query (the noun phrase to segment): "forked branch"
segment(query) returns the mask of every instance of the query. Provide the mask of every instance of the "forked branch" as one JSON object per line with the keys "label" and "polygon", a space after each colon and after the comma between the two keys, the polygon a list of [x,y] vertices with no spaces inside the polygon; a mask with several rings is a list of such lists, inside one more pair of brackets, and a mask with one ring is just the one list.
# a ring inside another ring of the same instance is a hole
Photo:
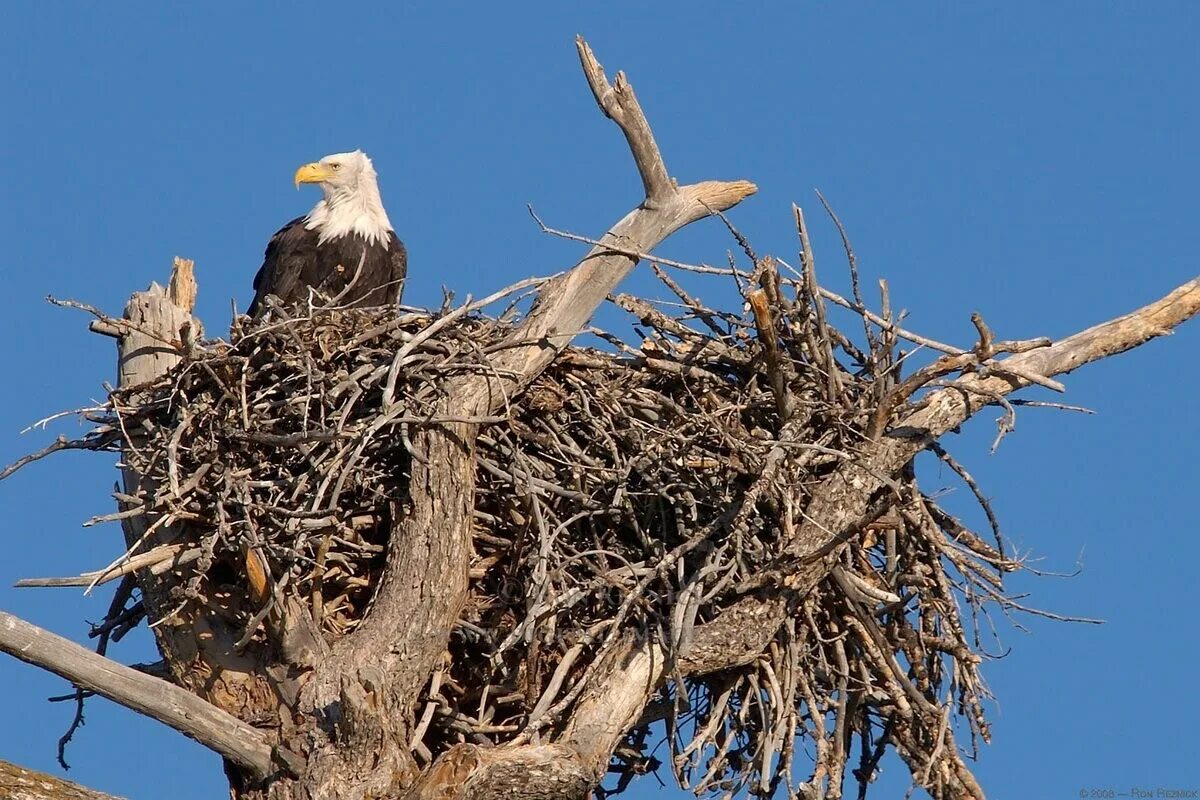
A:
{"label": "forked branch", "polygon": [[631,85],[621,72],[611,85],[587,43],[580,36],[576,44],[586,78],[602,112],[622,129],[645,188],[646,200],[615,224],[572,270],[544,286],[535,309],[510,338],[514,345],[495,360],[498,374],[516,373],[520,379],[481,376],[466,383],[458,394],[468,414],[487,413],[500,407],[519,387],[533,380],[587,323],[600,304],[639,261],[629,253],[648,253],[679,229],[691,223],[729,209],[758,190],[750,181],[707,181],[678,187],[671,177]]}
{"label": "forked branch", "polygon": [[[379,582],[372,608],[359,627],[339,642],[307,688],[306,703],[317,709],[359,695],[385,685],[401,706],[412,706],[440,658],[466,598],[475,479],[474,444],[479,425],[462,423],[424,429],[413,440],[422,457],[414,460],[410,482],[412,489],[406,516],[389,537],[387,567]],[[649,252],[671,234],[690,223],[729,209],[757,190],[750,181],[711,181],[679,187],[671,180],[640,105],[623,74],[611,85],[587,44],[580,37],[577,46],[585,75],[601,110],[623,130],[648,197],[613,226],[573,269],[543,285],[535,307],[494,359],[492,372],[457,380],[448,390],[442,416],[475,418],[495,412],[537,377],[585,326],[604,299],[639,261],[627,252]],[[358,708],[353,715],[365,729],[393,730],[395,723]],[[322,756],[310,762],[316,770],[336,769],[337,753],[327,751],[332,763],[323,765]],[[436,592],[421,588],[436,574],[442,583]],[[394,762],[377,771],[406,769]]]}
{"label": "forked branch", "polygon": [[619,125],[627,139],[636,165],[642,178],[647,200],[652,202],[667,198],[674,191],[674,183],[670,177],[647,120],[623,71],[619,71],[613,84],[609,83],[602,66],[582,36],[576,36],[576,46],[587,81],[602,112]]}
{"label": "forked branch", "polygon": [[[495,372],[463,380],[450,394],[455,405],[447,413],[469,415],[491,414],[538,376],[587,323],[597,308],[639,261],[628,253],[648,253],[674,232],[695,221],[729,209],[758,190],[748,181],[708,181],[679,187],[671,178],[639,102],[623,72],[611,85],[587,43],[580,36],[577,47],[586,78],[602,112],[621,127],[646,190],[646,200],[615,224],[572,270],[544,286],[534,309],[508,340],[513,344],[495,358]],[[431,661],[422,675],[428,674],[455,616],[446,616],[443,626],[412,626],[395,632],[404,639],[428,630],[438,639],[418,648],[386,641],[382,631],[412,613],[412,597],[406,588],[418,584],[431,565],[429,549],[464,551],[470,532],[475,463],[472,456],[476,426],[461,426],[432,436],[460,439],[458,445],[431,444],[443,458],[438,472],[424,475],[424,466],[414,466],[413,485],[430,480],[432,490],[413,497],[414,508],[405,524],[425,528],[435,519],[441,527],[437,542],[430,543],[417,528],[391,537],[393,552],[372,613],[354,635],[370,648],[386,644],[390,653],[425,649]],[[633,685],[618,731],[612,721],[590,720],[580,731],[604,730],[606,735],[566,739],[574,757],[560,762],[563,769],[574,763],[582,771],[569,781],[573,786],[590,787],[601,778],[613,748],[619,743],[626,722],[635,721],[658,680],[662,661],[647,654],[636,659],[639,671],[646,672],[640,685]],[[471,787],[471,797],[510,796],[505,785],[465,768],[450,771]],[[414,796],[431,797],[442,791],[447,768],[440,760],[414,790]],[[466,597],[466,570],[449,574],[450,596]],[[506,773],[507,760],[493,758],[485,761],[497,775]],[[441,495],[445,487],[455,487],[458,500]],[[514,750],[511,757],[524,762],[527,751]],[[586,752],[577,749],[586,738]]]}

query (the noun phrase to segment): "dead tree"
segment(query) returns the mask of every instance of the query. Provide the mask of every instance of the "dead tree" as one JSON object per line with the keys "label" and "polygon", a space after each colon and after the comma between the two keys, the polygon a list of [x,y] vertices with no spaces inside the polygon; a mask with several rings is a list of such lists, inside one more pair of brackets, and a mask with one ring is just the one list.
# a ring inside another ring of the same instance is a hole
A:
{"label": "dead tree", "polygon": [[[965,350],[920,337],[881,315],[820,287],[802,213],[795,211],[802,252],[798,271],[744,247],[750,267],[698,268],[737,282],[750,313],[706,308],[663,269],[683,266],[647,255],[677,229],[731,208],[756,190],[748,181],[675,184],[631,87],[621,73],[611,84],[583,40],[577,42],[583,69],[600,109],[623,130],[646,195],[568,272],[438,312],[351,312],[327,307],[235,324],[229,341],[207,341],[191,311],[196,289],[189,262],[178,262],[170,286],[134,294],[121,320],[97,313],[93,329],[119,341],[119,384],[88,438],[50,446],[121,451],[123,479],[117,495],[127,552],[96,573],[29,585],[122,584],[101,635],[149,620],[163,658],[158,674],[126,667],[0,612],[0,649],[171,726],[222,754],[237,798],[585,798],[613,771],[624,781],[654,768],[651,725],[665,723],[675,775],[698,791],[772,793],[791,778],[796,737],[811,738],[817,756],[803,796],[839,798],[852,747],[860,747],[863,782],[886,747],[895,749],[934,797],[982,797],[952,738],[951,714],[960,714],[985,741],[988,732],[968,625],[987,602],[1011,609],[1001,579],[1021,564],[940,509],[915,483],[912,459],[931,450],[971,481],[937,440],[987,405],[1015,413],[1009,394],[1034,384],[1061,390],[1054,377],[1163,335],[1200,311],[1200,279],[1152,304],[1061,340],[999,341],[977,316],[978,344]],[[626,294],[613,299],[649,333],[638,348],[612,337],[606,351],[570,346],[600,305],[638,262],[647,260],[680,301],[676,315]],[[861,348],[828,324],[826,302],[841,303],[863,317],[867,341]],[[528,289],[537,299],[516,323],[483,315],[496,301]],[[935,362],[901,377],[898,348],[906,340],[944,353]],[[972,589],[969,615],[957,610],[963,587]]]}

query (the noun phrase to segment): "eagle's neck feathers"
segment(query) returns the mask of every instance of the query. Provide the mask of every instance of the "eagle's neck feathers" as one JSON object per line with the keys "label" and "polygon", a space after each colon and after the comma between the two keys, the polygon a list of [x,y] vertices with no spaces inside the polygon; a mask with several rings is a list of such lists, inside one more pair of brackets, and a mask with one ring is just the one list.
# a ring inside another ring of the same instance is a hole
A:
{"label": "eagle's neck feathers", "polygon": [[361,235],[369,244],[386,243],[393,228],[384,209],[374,175],[363,175],[356,188],[324,187],[325,197],[319,201],[305,219],[305,229],[318,231],[318,244],[354,233]]}

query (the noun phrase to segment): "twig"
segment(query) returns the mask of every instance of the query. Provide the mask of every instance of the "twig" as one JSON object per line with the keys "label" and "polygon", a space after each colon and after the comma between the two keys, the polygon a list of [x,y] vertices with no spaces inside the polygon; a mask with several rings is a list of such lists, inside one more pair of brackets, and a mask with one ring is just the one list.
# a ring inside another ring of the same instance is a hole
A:
{"label": "twig", "polygon": [[36,452],[22,457],[0,471],[0,480],[4,480],[25,466],[60,451],[77,449],[92,450],[102,449],[113,443],[116,439],[115,435],[109,434],[97,438],[89,437],[77,440],[69,440],[60,435],[53,443]]}
{"label": "twig", "polygon": [[696,265],[665,258],[648,252],[644,252],[623,247],[608,241],[595,239],[550,227],[535,212],[531,204],[527,204],[527,211],[543,233],[560,238],[587,244],[605,251],[678,269],[699,274],[732,275],[748,279],[751,273],[731,268],[719,268],[706,265]]}

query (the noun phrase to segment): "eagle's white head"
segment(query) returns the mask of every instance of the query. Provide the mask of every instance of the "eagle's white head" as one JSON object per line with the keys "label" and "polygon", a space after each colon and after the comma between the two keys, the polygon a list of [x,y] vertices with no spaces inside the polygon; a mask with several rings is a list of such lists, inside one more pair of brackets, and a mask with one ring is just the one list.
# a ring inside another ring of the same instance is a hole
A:
{"label": "eagle's white head", "polygon": [[361,235],[370,243],[386,243],[393,228],[383,207],[377,183],[377,176],[370,159],[360,149],[352,152],[329,155],[316,162],[303,165],[294,173],[297,189],[302,182],[319,184],[324,196],[306,217],[305,228],[319,231],[319,243],[354,233]]}

